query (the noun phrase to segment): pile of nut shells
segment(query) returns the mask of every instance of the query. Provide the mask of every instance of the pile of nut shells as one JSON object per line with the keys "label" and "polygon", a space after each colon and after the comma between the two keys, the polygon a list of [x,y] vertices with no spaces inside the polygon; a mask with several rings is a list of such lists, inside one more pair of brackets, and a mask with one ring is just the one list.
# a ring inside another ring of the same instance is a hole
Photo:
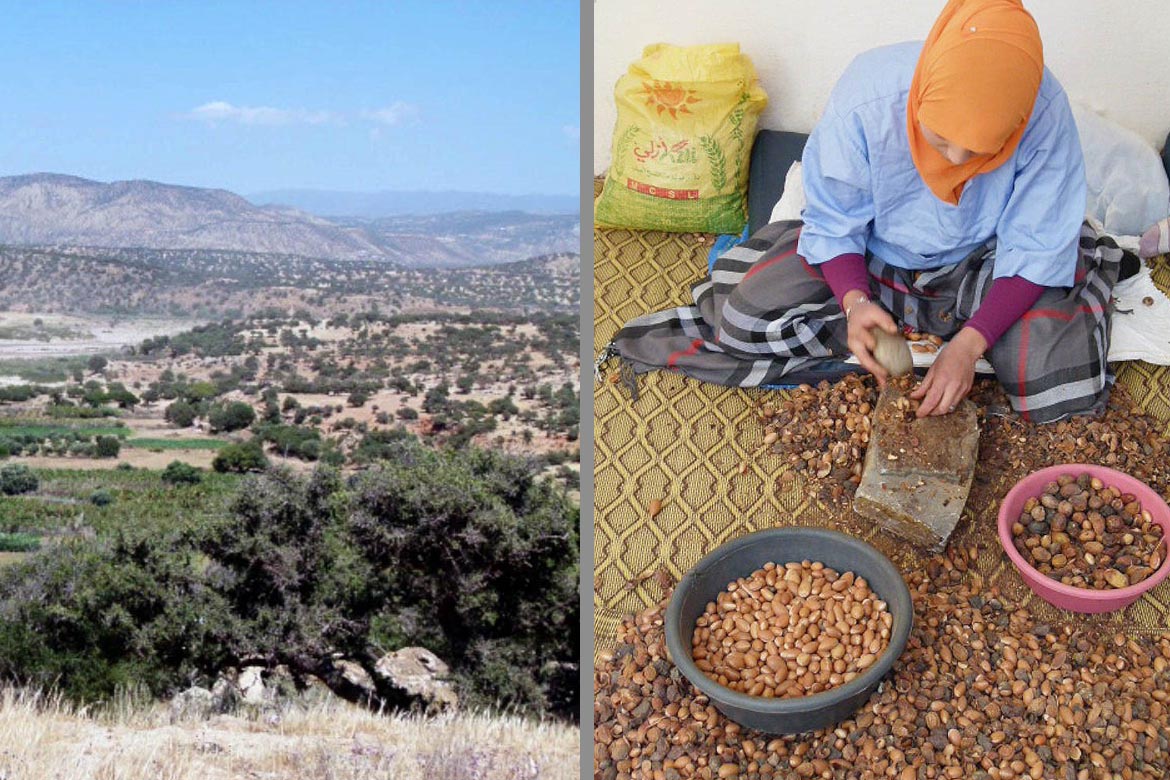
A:
{"label": "pile of nut shells", "polygon": [[692,656],[699,669],[711,679],[732,690],[765,698],[793,698],[816,694],[849,682],[872,665],[888,645],[893,618],[885,603],[874,594],[865,579],[850,572],[841,574],[819,562],[805,561],[780,565],[770,562],[748,575],[730,583],[697,619],[692,642]]}
{"label": "pile of nut shells", "polygon": [[1011,529],[1013,545],[1030,565],[1045,576],[1069,586],[1099,590],[1126,588],[1139,583],[1152,575],[1164,561],[1163,529],[1132,494],[1124,493],[1087,474],[1067,474],[1048,484],[1041,495],[1029,498]]}
{"label": "pile of nut shells", "polygon": [[1170,775],[1170,634],[1128,637],[1092,630],[1075,623],[1059,628],[1037,623],[1029,611],[1010,602],[994,588],[986,590],[973,565],[974,551],[956,550],[947,557],[936,557],[909,578],[915,616],[909,643],[882,686],[852,717],[832,727],[804,735],[776,736],[745,729],[723,716],[668,660],[663,633],[665,602],[624,620],[615,650],[602,653],[594,677],[594,777],[598,780],[681,780],[685,778],[811,778],[861,780],[924,778],[1086,780],[1162,780]]}
{"label": "pile of nut shells", "polygon": [[[1011,410],[1006,397],[996,380],[978,379],[969,397],[979,408],[980,450],[976,476],[968,502],[972,507],[999,501],[1011,486],[1028,473],[1050,465],[1080,462],[1104,465],[1126,473],[1158,489],[1170,501],[1170,443],[1166,437],[1167,425],[1146,413],[1132,401],[1125,387],[1115,384],[1102,414],[1074,416],[1054,424],[1036,425],[1023,420]],[[871,413],[878,397],[876,382],[871,376],[850,375],[836,383],[822,382],[815,387],[807,385],[782,394],[767,394],[756,411],[763,428],[764,445],[756,456],[773,469],[778,455],[790,466],[777,475],[782,482],[800,478],[825,502],[840,505],[850,502],[859,480],[872,426]]]}
{"label": "pile of nut shells", "polygon": [[1114,385],[1102,414],[1074,416],[1058,422],[1044,425],[1031,424],[1011,412],[1001,388],[994,381],[978,382],[970,398],[987,411],[982,421],[979,470],[989,474],[1003,475],[1016,481],[1026,474],[1047,466],[1068,463],[1093,463],[1124,472],[1162,492],[1163,497],[1170,498],[1170,442],[1167,424],[1148,414],[1135,403],[1124,386]]}
{"label": "pile of nut shells", "polygon": [[791,479],[795,474],[805,477],[820,485],[832,486],[835,499],[852,490],[860,483],[864,454],[869,441],[872,422],[871,413],[877,397],[876,386],[871,378],[852,374],[835,383],[821,382],[816,387],[805,385],[761,404],[757,410],[758,419],[764,426],[763,448],[785,456],[792,469],[782,472],[781,479]]}

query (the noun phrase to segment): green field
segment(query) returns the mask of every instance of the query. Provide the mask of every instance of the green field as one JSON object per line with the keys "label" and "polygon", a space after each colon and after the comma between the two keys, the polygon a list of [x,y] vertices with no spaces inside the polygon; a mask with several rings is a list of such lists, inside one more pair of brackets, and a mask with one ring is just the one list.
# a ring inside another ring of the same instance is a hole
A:
{"label": "green field", "polygon": [[96,426],[92,424],[82,424],[78,425],[46,423],[42,424],[30,424],[0,420],[0,436],[14,436],[29,435],[41,438],[50,438],[72,433],[82,437],[89,437],[103,435],[124,438],[130,435],[130,429],[123,426]]}
{"label": "green field", "polygon": [[145,449],[178,450],[218,450],[230,443],[229,442],[217,439],[168,439],[146,438],[130,438],[123,441],[124,446]]}
{"label": "green field", "polygon": [[[20,496],[0,496],[0,533],[31,533],[40,535],[71,531],[83,526],[91,528],[100,536],[116,532],[119,528],[157,529],[160,533],[177,528],[192,528],[225,515],[227,502],[241,479],[238,475],[206,472],[200,485],[171,486],[161,480],[160,472],[147,470],[91,470],[35,469],[41,485],[35,494]],[[105,506],[95,506],[89,499],[99,489],[109,492],[115,500]]]}

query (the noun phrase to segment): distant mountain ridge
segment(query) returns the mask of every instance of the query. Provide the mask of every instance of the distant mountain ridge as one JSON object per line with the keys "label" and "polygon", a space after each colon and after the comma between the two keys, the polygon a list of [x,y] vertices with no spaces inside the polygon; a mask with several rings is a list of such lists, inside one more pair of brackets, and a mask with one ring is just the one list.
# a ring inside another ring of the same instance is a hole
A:
{"label": "distant mountain ridge", "polygon": [[307,213],[285,208],[260,208],[236,194],[220,189],[209,189],[138,180],[104,183],[68,175],[41,173],[0,178],[0,243],[16,245],[55,244],[106,247],[141,247],[171,249],[216,249],[338,258],[374,257],[383,253],[363,232],[348,229]]}
{"label": "distant mountain ridge", "polygon": [[69,175],[41,173],[0,178],[0,244],[15,246],[61,246],[174,250],[211,250],[343,260],[371,260],[418,268],[455,268],[506,263],[546,254],[579,251],[580,220],[578,215],[543,215],[512,211],[464,211],[446,214],[365,219],[358,217],[328,219],[285,206],[257,206],[233,192],[137,180],[103,183]]}
{"label": "distant mountain ridge", "polygon": [[578,214],[580,210],[580,197],[571,195],[516,195],[455,191],[405,191],[353,192],[301,189],[289,189],[254,193],[247,196],[250,201],[258,205],[280,205],[292,207],[323,217],[354,217],[370,219],[408,215],[425,215],[469,211],[519,211],[535,214]]}
{"label": "distant mountain ridge", "polygon": [[334,218],[339,225],[363,229],[386,253],[389,259],[408,267],[420,267],[419,258],[426,257],[426,267],[458,268],[502,264],[545,255],[568,252],[578,253],[580,245],[580,217],[575,214],[533,214],[515,211],[499,212],[461,211],[434,215],[388,217],[370,220],[354,218]]}

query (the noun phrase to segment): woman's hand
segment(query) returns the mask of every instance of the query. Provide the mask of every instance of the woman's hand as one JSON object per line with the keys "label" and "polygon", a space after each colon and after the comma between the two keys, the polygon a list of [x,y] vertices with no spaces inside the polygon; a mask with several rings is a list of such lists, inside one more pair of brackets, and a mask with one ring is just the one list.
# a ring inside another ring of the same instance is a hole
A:
{"label": "woman's hand", "polygon": [[888,377],[886,370],[874,359],[873,352],[877,342],[870,330],[876,327],[895,335],[898,331],[892,316],[878,304],[868,300],[861,290],[852,290],[843,297],[842,305],[847,314],[847,346],[857,358],[862,366],[876,377],[880,387],[884,387]]}
{"label": "woman's hand", "polygon": [[942,415],[953,411],[969,392],[973,384],[975,363],[987,347],[986,341],[980,333],[972,328],[964,327],[941,351],[921,384],[910,394],[910,398],[922,400],[916,414],[918,418],[933,415]]}

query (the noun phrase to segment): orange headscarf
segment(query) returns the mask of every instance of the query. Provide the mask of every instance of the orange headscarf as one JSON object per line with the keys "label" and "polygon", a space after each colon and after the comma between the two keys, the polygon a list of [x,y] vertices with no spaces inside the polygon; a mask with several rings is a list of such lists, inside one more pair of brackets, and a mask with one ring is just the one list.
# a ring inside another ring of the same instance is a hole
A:
{"label": "orange headscarf", "polygon": [[[975,176],[997,168],[1013,154],[1027,126],[1043,74],[1043,53],[1037,25],[1019,0],[950,0],[933,26],[920,55],[910,87],[907,118],[910,151],[916,168],[929,188],[940,199],[956,206],[965,183]],[[924,139],[918,121],[947,141],[980,154],[960,166],[952,164]]]}

